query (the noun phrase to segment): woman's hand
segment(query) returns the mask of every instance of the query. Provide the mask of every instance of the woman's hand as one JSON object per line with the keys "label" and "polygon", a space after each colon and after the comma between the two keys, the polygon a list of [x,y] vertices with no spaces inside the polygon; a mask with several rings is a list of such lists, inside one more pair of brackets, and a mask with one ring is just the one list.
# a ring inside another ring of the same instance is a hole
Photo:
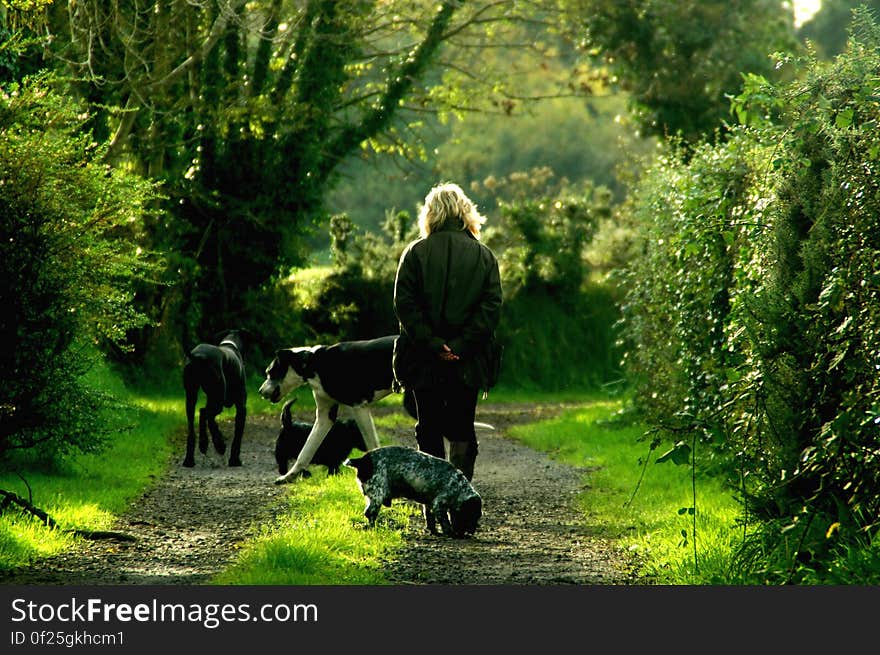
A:
{"label": "woman's hand", "polygon": [[461,358],[453,352],[448,346],[449,345],[444,344],[439,355],[440,359],[444,361],[456,361]]}

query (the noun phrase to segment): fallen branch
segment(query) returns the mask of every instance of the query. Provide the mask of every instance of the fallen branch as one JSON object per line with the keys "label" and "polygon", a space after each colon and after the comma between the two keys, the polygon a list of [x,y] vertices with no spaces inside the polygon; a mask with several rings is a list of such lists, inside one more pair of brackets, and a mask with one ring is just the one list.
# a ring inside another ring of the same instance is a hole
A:
{"label": "fallen branch", "polygon": [[69,529],[61,528],[55,519],[46,512],[26,499],[12,492],[0,489],[0,497],[4,498],[0,504],[0,514],[13,505],[18,507],[25,512],[37,518],[47,527],[87,539],[95,540],[104,539],[113,539],[123,541],[137,541],[134,536],[120,532],[82,529]]}

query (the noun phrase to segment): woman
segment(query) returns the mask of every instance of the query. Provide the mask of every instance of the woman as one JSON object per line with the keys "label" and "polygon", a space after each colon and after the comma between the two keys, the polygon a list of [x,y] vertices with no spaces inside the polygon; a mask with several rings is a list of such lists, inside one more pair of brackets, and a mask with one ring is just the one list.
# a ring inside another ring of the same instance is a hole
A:
{"label": "woman", "polygon": [[471,480],[477,453],[477,443],[474,422],[479,389],[486,390],[494,384],[501,355],[494,334],[499,321],[502,302],[502,290],[497,259],[490,249],[480,241],[480,231],[485,219],[457,184],[446,183],[433,187],[426,197],[418,218],[421,237],[407,246],[400,259],[394,289],[394,310],[400,325],[394,356],[394,374],[399,384],[414,392],[417,414],[416,436],[420,450],[445,459],[444,437],[450,442],[449,460]]}

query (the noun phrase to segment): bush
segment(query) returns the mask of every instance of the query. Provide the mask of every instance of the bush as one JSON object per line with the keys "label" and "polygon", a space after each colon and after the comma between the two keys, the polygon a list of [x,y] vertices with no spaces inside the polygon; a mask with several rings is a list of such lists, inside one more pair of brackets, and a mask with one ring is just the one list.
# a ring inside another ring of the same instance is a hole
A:
{"label": "bush", "polygon": [[103,150],[82,127],[88,119],[70,99],[54,93],[51,79],[41,75],[21,84],[7,84],[0,97],[0,303],[4,309],[0,318],[0,380],[0,457],[9,450],[39,446],[46,452],[95,449],[108,429],[99,412],[111,400],[81,382],[100,345],[109,344],[124,348],[127,329],[142,325],[144,319],[132,309],[132,280],[148,275],[153,269],[137,246],[137,227],[153,190],[147,183],[125,172],[110,169],[101,163]]}

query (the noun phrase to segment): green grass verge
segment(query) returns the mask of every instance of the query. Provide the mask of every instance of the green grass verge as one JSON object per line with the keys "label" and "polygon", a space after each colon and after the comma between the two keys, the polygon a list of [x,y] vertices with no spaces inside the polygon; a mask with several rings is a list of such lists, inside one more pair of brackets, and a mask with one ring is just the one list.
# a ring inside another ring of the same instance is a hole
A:
{"label": "green grass verge", "polygon": [[[289,488],[287,513],[276,525],[262,527],[257,537],[246,544],[240,551],[235,564],[214,578],[213,584],[247,585],[387,585],[382,569],[384,560],[393,558],[395,551],[403,545],[403,532],[412,515],[421,511],[415,504],[397,501],[381,512],[374,529],[365,529],[364,500],[354,480],[354,471],[343,466],[338,475],[329,476],[322,467],[315,467],[311,478],[299,481]],[[385,429],[412,425],[414,420],[401,411],[374,418],[380,436]],[[379,402],[400,408],[401,396],[394,394]],[[296,399],[305,407],[314,406],[310,396]]]}
{"label": "green grass verge", "polygon": [[742,538],[741,530],[736,527],[739,508],[730,491],[717,479],[702,477],[696,481],[696,514],[690,514],[688,508],[695,507],[690,467],[656,462],[657,453],[650,453],[648,442],[640,439],[645,429],[640,425],[618,425],[608,420],[622,407],[619,400],[594,400],[541,423],[513,427],[510,433],[513,437],[562,461],[592,469],[585,477],[587,488],[579,497],[586,523],[599,534],[618,539],[639,557],[641,575],[658,584],[729,584],[731,559]]}
{"label": "green grass verge", "polygon": [[[0,488],[16,493],[49,513],[61,527],[97,530],[109,529],[114,520],[145,487],[165,470],[172,452],[168,434],[180,425],[181,401],[166,399],[146,399],[138,397],[126,390],[110,372],[103,368],[94,374],[97,385],[132,405],[127,419],[132,425],[132,429],[120,433],[110,440],[106,449],[98,454],[81,454],[64,458],[51,468],[34,466],[16,471],[0,471]],[[71,546],[76,538],[60,530],[49,530],[34,518],[12,510],[0,515],[0,569],[8,569],[26,565],[38,559],[56,554]]]}

